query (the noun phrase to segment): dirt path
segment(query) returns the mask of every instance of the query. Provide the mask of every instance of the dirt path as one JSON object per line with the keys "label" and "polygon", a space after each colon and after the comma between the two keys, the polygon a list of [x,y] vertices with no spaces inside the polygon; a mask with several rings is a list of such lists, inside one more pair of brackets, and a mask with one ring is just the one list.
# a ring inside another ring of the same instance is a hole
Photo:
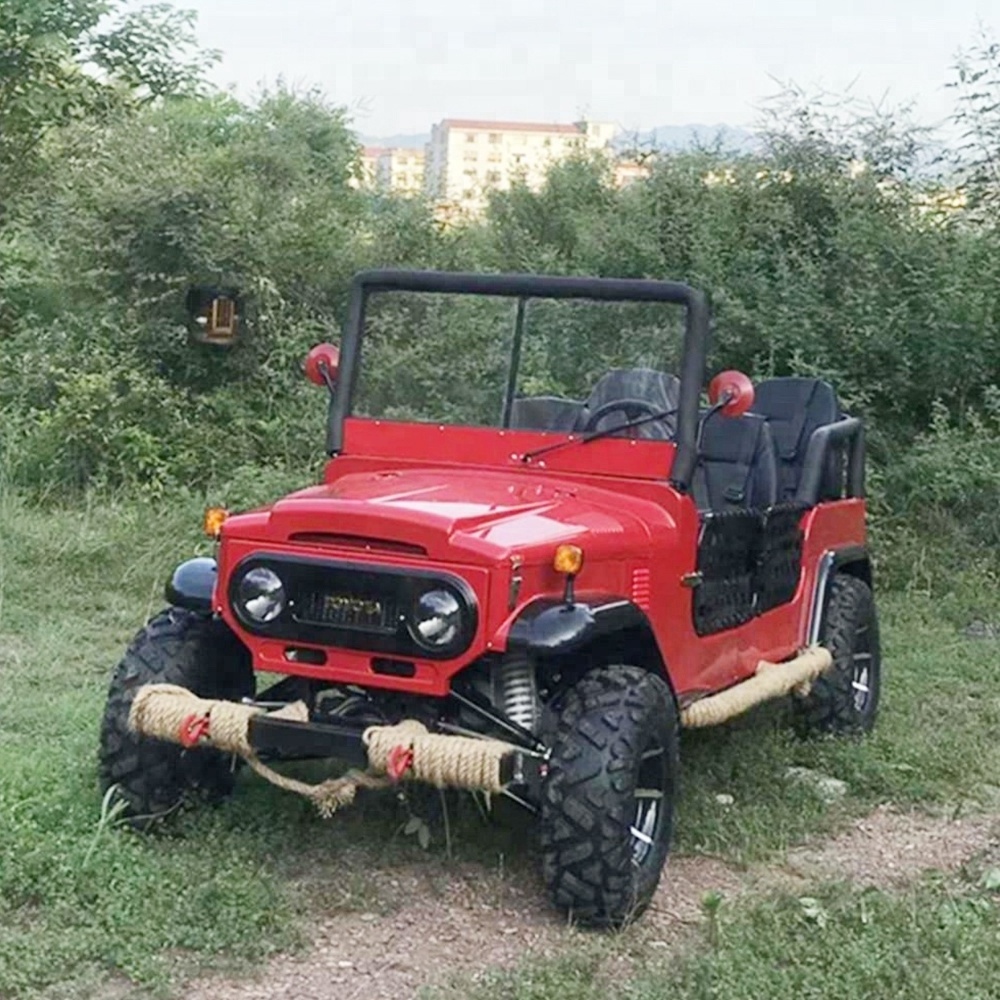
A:
{"label": "dirt path", "polygon": [[918,813],[898,813],[884,807],[853,824],[851,828],[833,839],[788,851],[783,868],[787,872],[809,879],[847,879],[861,886],[888,888],[911,881],[925,871],[934,870],[944,871],[955,870],[975,855],[995,844],[1000,834],[1000,817],[993,815],[970,816],[955,820]]}
{"label": "dirt path", "polygon": [[[443,984],[457,975],[473,976],[490,968],[513,965],[527,954],[547,957],[589,937],[563,924],[548,907],[540,885],[527,878],[485,874],[481,868],[468,866],[442,874],[392,870],[377,875],[379,887],[400,904],[389,916],[356,912],[331,914],[316,924],[313,949],[298,956],[283,956],[269,962],[254,981],[212,977],[189,984],[184,990],[185,1000],[328,1000],[389,1000],[415,996],[422,985]],[[707,892],[718,891],[729,897],[769,886],[795,884],[826,878],[848,878],[860,884],[887,887],[909,881],[928,869],[953,870],[998,841],[1000,816],[976,816],[953,820],[880,808],[834,838],[789,851],[783,862],[741,871],[712,858],[672,858],[649,912],[622,940],[622,961],[628,961],[628,947],[668,947],[701,921],[701,902]]]}

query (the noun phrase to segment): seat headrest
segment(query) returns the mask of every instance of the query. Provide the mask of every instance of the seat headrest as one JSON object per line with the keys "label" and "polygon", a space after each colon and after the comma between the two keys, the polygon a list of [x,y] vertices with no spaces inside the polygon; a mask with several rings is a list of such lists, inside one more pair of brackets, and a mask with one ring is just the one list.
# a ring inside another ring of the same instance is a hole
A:
{"label": "seat headrest", "polygon": [[766,380],[755,386],[755,398],[753,411],[768,418],[780,457],[787,462],[801,457],[812,430],[819,426],[837,421],[842,415],[835,391],[829,383],[818,378],[796,377],[783,377]]}

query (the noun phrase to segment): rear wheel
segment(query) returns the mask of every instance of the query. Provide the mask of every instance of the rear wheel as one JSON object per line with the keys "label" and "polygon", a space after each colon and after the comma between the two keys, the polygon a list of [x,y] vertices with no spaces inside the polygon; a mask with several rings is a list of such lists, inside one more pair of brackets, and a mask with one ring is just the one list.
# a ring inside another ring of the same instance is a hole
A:
{"label": "rear wheel", "polygon": [[658,884],[671,842],[679,763],[677,715],[670,690],[661,678],[634,666],[618,665],[594,669],[566,693],[559,714],[548,774],[542,794],[541,827],[544,879],[555,904],[579,924],[594,926],[622,926],[645,911]]}
{"label": "rear wheel", "polygon": [[826,733],[861,734],[871,731],[877,717],[881,686],[881,660],[878,622],[872,591],[863,580],[839,573],[832,580],[819,642],[832,653],[833,668],[815,681],[807,697],[794,700],[797,728],[804,734]]}
{"label": "rear wheel", "polygon": [[128,728],[129,711],[136,692],[147,683],[164,683],[182,686],[202,697],[235,700],[254,694],[254,677],[249,653],[224,623],[183,609],[171,608],[155,616],[136,635],[119,664],[111,683],[100,736],[99,773],[102,793],[116,785],[132,826],[145,827],[194,798],[218,800],[230,793],[236,777],[233,758],[209,747],[186,750],[177,744],[137,735]]}

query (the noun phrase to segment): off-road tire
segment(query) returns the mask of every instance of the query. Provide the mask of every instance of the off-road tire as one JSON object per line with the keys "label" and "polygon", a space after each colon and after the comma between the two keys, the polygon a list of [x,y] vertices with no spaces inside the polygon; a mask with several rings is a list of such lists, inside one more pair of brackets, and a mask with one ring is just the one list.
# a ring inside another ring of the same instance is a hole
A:
{"label": "off-road tire", "polygon": [[[542,792],[540,829],[544,879],[554,904],[579,925],[598,927],[619,927],[638,917],[647,907],[658,884],[671,842],[679,763],[677,714],[670,690],[661,678],[635,666],[615,665],[592,670],[562,696],[548,772]],[[630,829],[637,820],[636,788],[653,787],[662,794],[650,843],[639,847]]]}
{"label": "off-road tire", "polygon": [[833,657],[833,668],[815,681],[808,696],[793,699],[796,727],[802,735],[833,734],[860,735],[871,731],[876,719],[881,689],[881,662],[878,621],[872,591],[863,580],[844,574],[838,574],[832,579],[820,634],[820,644],[829,650]]}
{"label": "off-road tire", "polygon": [[233,757],[207,747],[186,750],[177,744],[139,736],[128,728],[128,718],[134,694],[146,683],[178,684],[203,697],[237,700],[254,692],[254,676],[249,653],[224,623],[184,609],[170,608],[156,615],[137,633],[116,670],[111,682],[100,735],[99,775],[102,794],[114,785],[126,807],[124,815],[135,828],[145,829],[191,800],[219,801],[232,791],[236,773]]}

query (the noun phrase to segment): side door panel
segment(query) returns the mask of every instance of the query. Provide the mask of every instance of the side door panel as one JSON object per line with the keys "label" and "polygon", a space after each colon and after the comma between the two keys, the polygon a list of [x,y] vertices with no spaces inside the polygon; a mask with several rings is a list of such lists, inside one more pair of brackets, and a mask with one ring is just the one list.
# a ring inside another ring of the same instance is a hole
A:
{"label": "side door panel", "polygon": [[734,510],[723,512],[707,512],[702,515],[698,543],[696,571],[698,575],[692,602],[693,625],[697,635],[706,636],[744,624],[754,616],[754,594],[756,559],[762,536],[762,519],[758,512],[751,510]]}
{"label": "side door panel", "polygon": [[802,569],[802,517],[808,506],[793,501],[774,505],[764,510],[740,509],[722,512],[705,512],[702,516],[698,543],[697,570],[700,577],[693,599],[693,626],[700,637],[737,627],[770,610],[792,601],[796,594]]}
{"label": "side door panel", "polygon": [[761,614],[794,600],[802,572],[803,538],[802,520],[809,505],[796,501],[788,501],[771,506],[764,513],[755,569],[755,614]]}

